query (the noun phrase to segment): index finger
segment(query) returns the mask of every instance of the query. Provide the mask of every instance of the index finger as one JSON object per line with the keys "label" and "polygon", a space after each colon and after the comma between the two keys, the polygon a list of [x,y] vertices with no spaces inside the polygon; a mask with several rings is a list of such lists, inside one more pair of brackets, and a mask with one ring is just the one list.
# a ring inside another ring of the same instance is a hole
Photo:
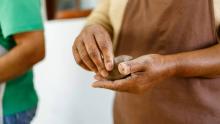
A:
{"label": "index finger", "polygon": [[88,54],[91,59],[96,66],[98,70],[102,76],[106,77],[108,76],[108,72],[105,67],[103,60],[101,56],[101,53],[98,47],[94,37],[93,35],[87,35],[85,36],[84,37],[84,41],[83,41]]}
{"label": "index finger", "polygon": [[111,71],[113,69],[114,63],[114,57],[112,43],[111,39],[108,33],[104,32],[96,32],[94,35],[97,42],[99,48],[103,56],[106,69],[109,71]]}

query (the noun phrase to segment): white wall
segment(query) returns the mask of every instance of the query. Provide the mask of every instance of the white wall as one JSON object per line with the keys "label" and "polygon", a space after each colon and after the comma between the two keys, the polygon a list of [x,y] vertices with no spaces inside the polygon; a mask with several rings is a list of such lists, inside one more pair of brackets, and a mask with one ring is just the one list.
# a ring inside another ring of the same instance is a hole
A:
{"label": "white wall", "polygon": [[35,71],[35,79],[37,91],[39,95],[40,99],[39,108],[35,119],[32,124],[112,124],[112,113],[113,93],[110,91],[98,89],[94,89],[90,86],[93,81],[93,73],[82,70],[74,61],[72,54],[72,45],[75,38],[77,36],[84,25],[85,21],[84,19],[78,19],[74,20],[45,22],[46,47],[47,51],[46,59],[41,63],[36,66]]}

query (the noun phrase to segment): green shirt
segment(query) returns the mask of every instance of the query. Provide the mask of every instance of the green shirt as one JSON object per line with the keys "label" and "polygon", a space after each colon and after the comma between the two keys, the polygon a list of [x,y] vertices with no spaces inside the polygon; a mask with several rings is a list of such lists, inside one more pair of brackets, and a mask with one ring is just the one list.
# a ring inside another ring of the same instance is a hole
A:
{"label": "green shirt", "polygon": [[[36,30],[43,30],[43,25],[42,21],[41,14],[40,0],[0,0],[0,45],[1,49],[4,49],[6,51],[1,53],[0,49],[0,56],[7,53],[9,51],[16,45],[15,41],[13,40],[11,36],[17,33],[24,32],[26,32]],[[30,71],[28,71],[23,75],[19,77],[12,80],[10,80],[5,83],[6,85],[4,90],[3,101],[2,99],[3,105],[3,109],[4,115],[8,115],[23,111],[37,106],[38,100],[38,99],[33,83],[33,73],[31,69]]]}

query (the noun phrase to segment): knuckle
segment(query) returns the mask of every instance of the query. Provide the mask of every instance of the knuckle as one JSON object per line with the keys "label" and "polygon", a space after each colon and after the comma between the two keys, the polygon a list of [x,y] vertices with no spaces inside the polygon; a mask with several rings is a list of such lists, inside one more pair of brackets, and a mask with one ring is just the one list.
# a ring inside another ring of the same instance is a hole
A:
{"label": "knuckle", "polygon": [[89,52],[90,57],[94,59],[95,57],[95,59],[99,57],[98,56],[97,51],[96,53],[93,49],[91,52]]}
{"label": "knuckle", "polygon": [[72,46],[72,48],[77,47],[78,41],[75,40]]}
{"label": "knuckle", "polygon": [[81,64],[83,63],[81,59],[75,59],[77,64],[79,65],[83,65]]}
{"label": "knuckle", "polygon": [[81,35],[77,37],[76,38],[74,42],[74,44],[77,44],[81,42],[82,40]]}
{"label": "knuckle", "polygon": [[93,71],[97,70],[96,69],[96,67],[92,65],[89,65],[89,68]]}
{"label": "knuckle", "polygon": [[98,24],[96,24],[89,27],[89,28],[92,32],[97,33],[102,33],[107,32],[104,27]]}
{"label": "knuckle", "polygon": [[80,57],[80,58],[84,60],[87,59],[88,56],[86,51],[82,50],[83,51],[79,51]]}
{"label": "knuckle", "polygon": [[130,64],[128,65],[130,72],[135,72],[135,68],[131,65],[133,64]]}
{"label": "knuckle", "polygon": [[79,47],[82,41],[80,40],[75,40],[74,44],[73,42],[73,47],[77,47],[75,48]]}
{"label": "knuckle", "polygon": [[82,36],[81,40],[82,39],[81,41],[85,43],[87,40],[87,34],[83,33],[85,34],[82,34],[81,38]]}
{"label": "knuckle", "polygon": [[106,71],[106,70],[103,64],[99,61],[96,62],[98,66],[98,69],[101,71]]}
{"label": "knuckle", "polygon": [[76,48],[73,44],[72,48],[72,52],[73,54],[77,54],[76,49]]}
{"label": "knuckle", "polygon": [[90,65],[89,63],[90,68],[93,68],[91,69],[95,71],[96,70],[96,66],[90,61]]}
{"label": "knuckle", "polygon": [[74,53],[75,49],[75,42],[72,46],[72,50]]}
{"label": "knuckle", "polygon": [[77,51],[77,43],[75,41],[72,46],[72,50],[75,51]]}
{"label": "knuckle", "polygon": [[101,40],[102,44],[100,44],[100,49],[104,51],[108,51],[109,50],[109,46],[105,43],[104,43],[103,39],[102,42]]}
{"label": "knuckle", "polygon": [[85,29],[82,34],[83,36],[87,36],[93,34],[94,30],[94,28],[92,27],[88,27],[87,29],[86,27],[86,31]]}
{"label": "knuckle", "polygon": [[85,28],[84,28],[80,34],[83,35],[83,34],[87,34],[92,28],[93,27],[89,26]]}
{"label": "knuckle", "polygon": [[84,41],[87,41],[91,35],[91,33],[87,31],[88,32],[86,32],[82,34],[81,33],[81,38],[80,39]]}
{"label": "knuckle", "polygon": [[82,60],[88,61],[88,55],[83,52],[81,56]]}
{"label": "knuckle", "polygon": [[98,32],[100,32],[101,26],[99,25],[95,25],[92,27],[93,31]]}
{"label": "knuckle", "polygon": [[76,37],[75,40],[76,41],[80,41],[81,37],[81,35],[80,35]]}

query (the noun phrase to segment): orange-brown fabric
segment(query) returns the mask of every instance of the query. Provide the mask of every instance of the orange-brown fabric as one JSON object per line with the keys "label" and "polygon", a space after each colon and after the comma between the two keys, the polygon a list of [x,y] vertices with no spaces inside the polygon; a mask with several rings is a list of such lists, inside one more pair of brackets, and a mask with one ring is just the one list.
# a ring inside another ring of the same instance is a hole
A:
{"label": "orange-brown fabric", "polygon": [[[213,8],[211,0],[129,0],[127,6],[124,17],[121,33],[119,37],[118,46],[116,50],[116,55],[123,55],[121,54],[131,55],[136,57],[152,53],[167,54],[171,54],[188,51],[196,50],[209,47],[213,45],[217,44],[216,36],[214,32],[214,27]],[[172,78],[164,81],[147,91],[143,95],[139,95],[124,93],[117,93],[116,95],[114,107],[114,120],[115,124],[220,124],[220,78],[212,79],[199,78],[195,77],[196,78]]]}

